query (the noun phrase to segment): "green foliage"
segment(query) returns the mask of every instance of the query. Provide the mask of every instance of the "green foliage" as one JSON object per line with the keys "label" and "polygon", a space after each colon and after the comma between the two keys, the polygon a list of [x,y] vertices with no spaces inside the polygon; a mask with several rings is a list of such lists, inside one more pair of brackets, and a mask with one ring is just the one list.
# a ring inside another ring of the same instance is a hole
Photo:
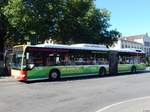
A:
{"label": "green foliage", "polygon": [[7,17],[9,22],[12,26],[12,36],[21,43],[25,43],[28,40],[34,40],[38,39],[40,40],[44,40],[49,37],[49,28],[54,25],[53,24],[51,14],[54,13],[52,9],[49,8],[51,4],[49,4],[49,0],[41,0],[43,1],[35,0],[9,0],[8,5],[3,8],[4,13]]}
{"label": "green foliage", "polygon": [[67,44],[65,43],[81,42],[87,42],[87,40],[91,38],[88,37],[89,35],[88,31],[89,27],[88,18],[87,14],[89,10],[92,5],[92,1],[83,1],[71,0],[64,3],[64,7],[62,11],[63,16],[58,20],[58,31],[55,37],[53,37],[54,40],[56,36],[60,42]]}
{"label": "green foliage", "polygon": [[54,35],[53,39],[57,39],[55,38],[57,37],[60,43],[65,43],[63,44],[70,43],[96,43],[96,44],[100,43],[108,45],[108,46],[113,44],[113,42],[117,41],[117,40],[120,35],[121,34],[117,31],[116,30],[108,31],[108,29],[110,26],[111,25],[107,22],[110,20],[110,13],[105,9],[96,9],[94,5],[92,0],[90,1],[83,1],[71,0],[71,2],[69,1],[67,2],[65,8],[63,18],[59,19],[58,24],[58,31],[57,35]]}
{"label": "green foliage", "polygon": [[0,41],[1,39],[0,44],[0,53],[2,51],[3,53],[4,48],[4,44],[7,45],[11,43],[13,45],[15,44],[12,42],[17,42],[12,38],[11,38],[15,31],[16,30],[12,30],[15,29],[11,27],[13,26],[8,22],[8,18],[7,18],[5,14],[4,16],[3,7],[4,7],[8,5],[8,0],[1,0],[0,3]]}
{"label": "green foliage", "polygon": [[58,43],[68,44],[71,43],[103,43],[107,45],[112,45],[113,42],[117,41],[117,39],[120,35],[120,33],[116,30],[109,31],[108,29],[110,26],[109,22],[110,18],[110,12],[109,12],[105,9],[97,9],[94,4],[92,0],[8,0],[8,5],[6,2],[2,8],[3,14],[6,17],[9,24],[7,35],[7,37],[13,37],[13,39],[16,43],[17,44],[22,44],[28,42],[26,41],[41,42],[41,43],[46,39],[52,39]]}
{"label": "green foliage", "polygon": [[4,42],[6,39],[5,38],[7,31],[7,19],[3,13],[2,12],[2,7],[6,5],[7,3],[7,1],[3,0],[1,1],[0,2],[0,53],[3,52],[4,48]]}

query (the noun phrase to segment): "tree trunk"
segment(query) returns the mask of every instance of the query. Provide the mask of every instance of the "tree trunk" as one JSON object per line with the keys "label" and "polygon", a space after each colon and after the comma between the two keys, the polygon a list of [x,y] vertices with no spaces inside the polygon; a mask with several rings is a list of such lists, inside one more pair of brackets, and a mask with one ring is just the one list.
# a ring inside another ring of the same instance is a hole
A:
{"label": "tree trunk", "polygon": [[6,29],[4,23],[2,22],[4,21],[0,22],[0,60],[3,60],[4,46],[4,42],[5,44],[4,39],[4,38],[6,34],[6,30],[4,29]]}

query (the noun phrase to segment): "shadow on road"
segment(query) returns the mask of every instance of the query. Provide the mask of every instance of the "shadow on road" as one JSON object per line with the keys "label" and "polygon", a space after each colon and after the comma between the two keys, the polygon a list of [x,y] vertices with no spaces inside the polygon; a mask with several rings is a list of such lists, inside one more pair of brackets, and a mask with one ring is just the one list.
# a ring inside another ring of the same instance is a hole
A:
{"label": "shadow on road", "polygon": [[150,71],[141,71],[134,74],[130,73],[119,73],[115,75],[112,75],[108,74],[104,76],[95,75],[91,76],[82,76],[78,77],[80,76],[76,77],[66,78],[62,78],[58,80],[53,81],[51,80],[46,79],[48,80],[42,80],[32,81],[24,82],[28,84],[33,83],[48,82],[63,82],[67,81],[82,80],[94,79],[99,78],[103,78],[116,77],[130,75],[140,75],[142,73],[149,73]]}

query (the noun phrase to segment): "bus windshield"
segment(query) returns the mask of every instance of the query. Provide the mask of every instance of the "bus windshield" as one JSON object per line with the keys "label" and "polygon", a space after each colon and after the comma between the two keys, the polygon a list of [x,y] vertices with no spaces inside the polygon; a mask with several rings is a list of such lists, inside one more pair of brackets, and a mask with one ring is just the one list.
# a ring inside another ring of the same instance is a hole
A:
{"label": "bus windshield", "polygon": [[23,52],[22,51],[18,51],[14,53],[12,59],[12,63],[11,67],[17,69],[21,69],[21,64],[23,56]]}

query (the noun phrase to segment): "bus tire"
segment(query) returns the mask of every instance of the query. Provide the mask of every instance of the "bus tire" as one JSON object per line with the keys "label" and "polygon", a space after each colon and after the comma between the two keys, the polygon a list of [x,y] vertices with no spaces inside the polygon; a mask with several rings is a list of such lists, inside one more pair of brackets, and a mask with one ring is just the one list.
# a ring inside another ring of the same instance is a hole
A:
{"label": "bus tire", "polygon": [[100,76],[104,76],[106,74],[106,70],[103,66],[101,69],[100,67],[99,74]]}
{"label": "bus tire", "polygon": [[131,73],[136,73],[136,67],[134,65],[131,69]]}
{"label": "bus tire", "polygon": [[60,72],[56,69],[57,70],[52,70],[49,74],[49,80],[58,80],[60,77]]}

